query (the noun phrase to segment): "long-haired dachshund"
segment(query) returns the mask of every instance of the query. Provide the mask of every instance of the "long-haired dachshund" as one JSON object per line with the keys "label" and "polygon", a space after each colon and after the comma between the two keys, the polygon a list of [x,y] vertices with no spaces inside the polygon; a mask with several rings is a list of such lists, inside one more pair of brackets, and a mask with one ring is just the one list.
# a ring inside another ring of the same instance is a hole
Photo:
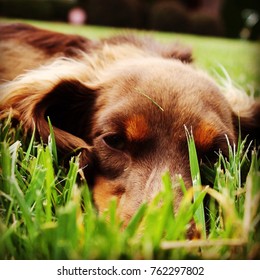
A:
{"label": "long-haired dachshund", "polygon": [[[151,200],[161,187],[161,175],[168,169],[174,183],[176,174],[181,174],[187,186],[191,185],[188,150],[185,129],[192,130],[200,159],[211,158],[217,150],[227,154],[227,136],[231,143],[237,141],[240,126],[244,137],[247,133],[251,139],[259,137],[260,117],[260,103],[245,96],[238,103],[239,97],[231,93],[224,95],[216,83],[207,75],[190,64],[192,60],[190,50],[177,44],[164,45],[147,38],[139,38],[132,35],[125,35],[94,41],[79,36],[69,35],[43,30],[24,24],[9,24],[1,26],[0,54],[1,58],[0,75],[1,80],[0,97],[0,113],[3,118],[12,108],[13,117],[22,123],[26,132],[32,131],[35,127],[39,137],[47,141],[49,134],[48,116],[52,123],[59,152],[64,155],[73,152],[80,152],[82,166],[86,166],[85,172],[89,182],[93,189],[93,196],[96,205],[100,212],[107,208],[110,197],[117,197],[119,216],[127,223],[142,202]],[[176,208],[182,192],[175,188]]]}

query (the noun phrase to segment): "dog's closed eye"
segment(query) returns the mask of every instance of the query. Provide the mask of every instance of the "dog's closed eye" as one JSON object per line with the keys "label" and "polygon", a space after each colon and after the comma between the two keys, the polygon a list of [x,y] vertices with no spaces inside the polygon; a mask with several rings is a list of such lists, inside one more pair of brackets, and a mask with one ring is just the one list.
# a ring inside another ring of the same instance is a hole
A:
{"label": "dog's closed eye", "polygon": [[211,161],[214,162],[216,158],[218,152],[221,150],[223,154],[227,156],[228,154],[228,138],[231,143],[233,142],[233,136],[229,133],[231,132],[225,132],[223,128],[218,128],[216,125],[214,126],[207,123],[200,123],[195,130],[194,135],[197,151],[199,154],[201,158],[206,158]]}
{"label": "dog's closed eye", "polygon": [[117,150],[123,150],[125,148],[126,144],[126,142],[125,137],[119,134],[115,133],[108,133],[110,134],[106,134],[103,138],[103,141],[109,148]]}

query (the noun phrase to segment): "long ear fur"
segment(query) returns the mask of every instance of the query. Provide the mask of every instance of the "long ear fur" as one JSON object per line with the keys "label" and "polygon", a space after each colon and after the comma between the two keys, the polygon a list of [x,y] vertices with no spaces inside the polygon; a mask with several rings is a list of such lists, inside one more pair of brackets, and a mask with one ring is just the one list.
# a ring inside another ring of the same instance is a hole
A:
{"label": "long ear fur", "polygon": [[0,83],[12,80],[19,75],[48,63],[50,63],[59,57],[67,57],[76,59],[80,59],[82,57],[82,53],[89,53],[91,49],[95,48],[96,42],[77,35],[65,34],[60,33],[48,30],[41,29],[24,23],[10,23],[6,24],[0,23],[0,58],[1,63],[0,70]]}
{"label": "long ear fur", "polygon": [[260,143],[260,104],[260,100],[255,100],[252,94],[248,95],[246,92],[241,89],[237,88],[233,85],[230,85],[225,89],[226,93],[225,95],[233,111],[233,121],[237,136],[240,132],[243,140],[247,136],[249,141],[255,141],[258,146]]}
{"label": "long ear fur", "polygon": [[90,129],[90,121],[95,101],[95,91],[92,89],[87,87],[78,81],[72,80],[64,80],[58,84],[43,98],[34,106],[33,114],[33,118],[40,136],[46,141],[49,135],[49,126],[46,119],[49,117],[53,125],[57,144],[60,150],[66,153],[78,149],[91,149],[86,142]]}
{"label": "long ear fur", "polygon": [[[64,154],[77,150],[83,150],[81,161],[82,165],[88,164],[88,155],[91,149],[86,140],[88,133],[91,115],[95,101],[96,91],[90,86],[80,81],[80,74],[86,70],[83,65],[74,61],[66,60],[60,60],[48,67],[44,67],[27,74],[14,81],[5,84],[0,87],[0,115],[3,116],[5,111],[12,108],[15,118],[23,123],[25,130],[29,131],[36,127],[39,136],[46,142],[49,135],[49,127],[47,117],[49,116],[53,125],[57,145],[60,152]],[[73,77],[73,74],[78,77]]]}
{"label": "long ear fur", "polygon": [[237,130],[237,131],[241,130],[241,133],[242,139],[246,137],[246,135],[249,139],[248,140],[256,141],[256,145],[260,145],[260,101],[255,101],[252,105],[248,110],[246,114],[239,114],[239,113],[234,115],[234,123]]}
{"label": "long ear fur", "polygon": [[191,48],[187,47],[175,42],[173,43],[163,44],[158,42],[154,40],[150,37],[138,37],[130,33],[128,34],[120,35],[112,37],[107,39],[103,39],[101,42],[108,44],[115,45],[125,44],[132,45],[149,53],[152,54],[158,55],[165,58],[173,59],[177,59],[183,62],[188,63],[192,62],[192,53]]}
{"label": "long ear fur", "polygon": [[3,41],[12,40],[16,40],[17,44],[21,43],[29,45],[44,52],[48,56],[53,56],[57,54],[67,57],[74,57],[80,54],[79,50],[86,52],[93,47],[95,43],[84,37],[78,35],[66,34],[61,33],[48,30],[41,29],[28,24],[20,23],[11,23],[7,24],[0,24],[1,33],[0,34],[0,40]]}

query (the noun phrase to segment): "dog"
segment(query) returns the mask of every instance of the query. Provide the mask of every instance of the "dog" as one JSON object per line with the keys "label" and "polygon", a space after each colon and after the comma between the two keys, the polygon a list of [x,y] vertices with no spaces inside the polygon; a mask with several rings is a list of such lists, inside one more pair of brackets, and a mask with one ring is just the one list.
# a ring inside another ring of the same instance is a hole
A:
{"label": "dog", "polygon": [[[176,173],[181,175],[187,187],[192,186],[190,173],[189,158],[185,128],[193,133],[199,160],[212,159],[220,149],[224,155],[228,155],[227,137],[230,143],[237,143],[240,128],[243,137],[248,136],[250,140],[259,138],[260,114],[260,102],[244,95],[239,101],[240,95],[225,93],[209,75],[198,69],[192,64],[192,54],[190,49],[177,44],[162,44],[149,38],[125,34],[95,41],[76,35],[67,35],[19,23],[19,24],[2,24],[0,35],[0,47],[1,63],[0,114],[2,118],[11,110],[15,119],[22,123],[26,132],[31,133],[35,127],[38,135],[43,141],[47,141],[50,133],[47,117],[49,117],[53,126],[58,150],[62,156],[73,152],[80,153],[80,163],[84,170],[89,184],[93,190],[93,198],[97,209],[101,212],[107,209],[111,197],[117,198],[117,212],[126,225],[144,201],[150,201],[162,188],[161,178],[166,169],[170,172],[173,183],[176,182]],[[176,187],[174,191],[174,212],[178,207],[182,194],[180,188]]]}

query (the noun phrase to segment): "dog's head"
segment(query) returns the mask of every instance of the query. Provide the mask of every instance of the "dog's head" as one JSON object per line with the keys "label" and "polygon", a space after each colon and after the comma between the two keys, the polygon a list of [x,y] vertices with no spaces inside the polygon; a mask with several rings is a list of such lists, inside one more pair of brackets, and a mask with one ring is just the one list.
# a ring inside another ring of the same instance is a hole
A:
{"label": "dog's head", "polygon": [[[180,174],[184,180],[187,187],[191,186],[190,166],[185,128],[193,133],[198,155],[200,160],[214,161],[218,158],[216,154],[220,149],[224,155],[228,156],[228,150],[227,137],[230,143],[237,142],[238,132],[238,118],[214,81],[203,73],[177,60],[172,61],[155,58],[143,58],[135,61],[131,60],[120,63],[113,68],[100,86],[95,105],[97,109],[92,119],[91,137],[97,173],[94,184],[94,198],[100,210],[106,209],[108,205],[108,197],[117,197],[120,213],[123,219],[128,221],[143,201],[150,201],[161,188],[162,184],[162,174],[168,170],[172,177],[174,188],[175,206],[177,209],[182,193],[178,187],[178,180],[176,174]],[[257,110],[249,118],[241,117],[241,125],[249,128],[248,133],[252,133],[249,123],[256,125],[255,119]]]}
{"label": "dog's head", "polygon": [[[174,183],[176,174],[181,174],[187,186],[191,186],[188,151],[185,129],[192,130],[200,159],[212,159],[216,151],[222,150],[224,154],[228,152],[226,137],[232,142],[236,142],[238,133],[238,117],[232,106],[220,91],[218,87],[207,75],[180,61],[154,56],[138,55],[138,51],[136,56],[116,60],[97,71],[97,65],[101,64],[99,58],[95,58],[95,62],[88,59],[83,63],[70,60],[60,60],[51,65],[29,73],[20,79],[3,86],[2,108],[13,107],[14,114],[22,121],[27,130],[33,129],[35,125],[40,136],[46,141],[49,134],[47,118],[49,116],[53,124],[58,148],[63,154],[76,150],[81,151],[81,165],[86,166],[85,172],[93,189],[95,203],[100,211],[106,209],[111,198],[117,197],[119,215],[127,223],[142,202],[151,200],[161,187],[161,176],[168,169]],[[240,118],[241,129],[250,134],[259,132],[259,104],[252,103]],[[177,208],[181,191],[176,186],[175,193]]]}

